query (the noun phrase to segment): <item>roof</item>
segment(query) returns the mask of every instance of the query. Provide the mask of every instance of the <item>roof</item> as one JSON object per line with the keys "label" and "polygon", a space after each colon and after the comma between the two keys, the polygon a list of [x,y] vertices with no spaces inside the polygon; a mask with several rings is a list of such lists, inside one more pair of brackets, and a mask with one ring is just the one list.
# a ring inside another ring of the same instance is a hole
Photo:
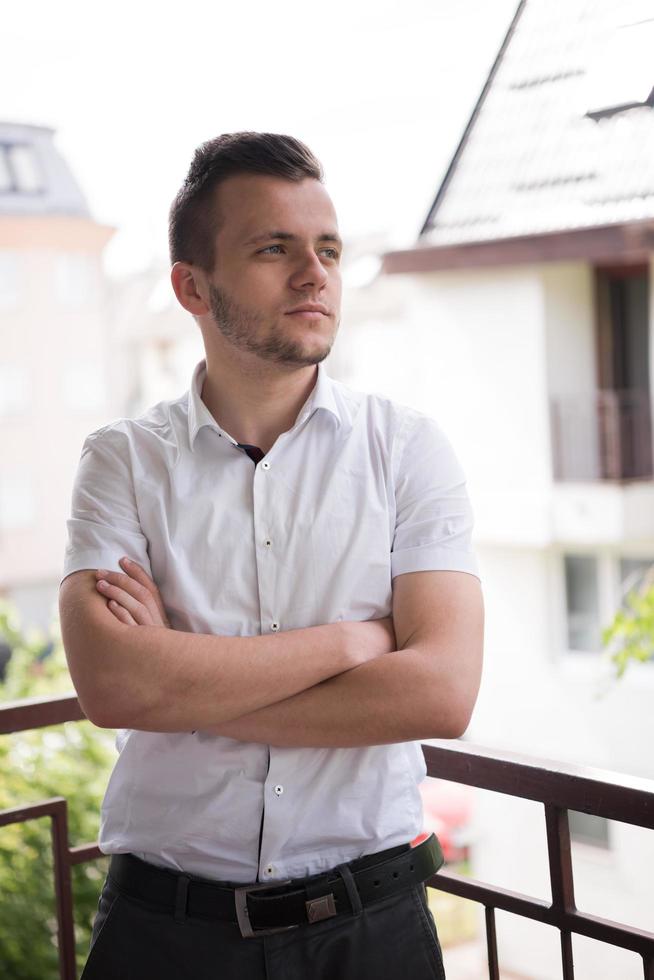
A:
{"label": "roof", "polygon": [[[522,0],[422,230],[420,246],[448,246],[643,221],[654,218],[654,136],[654,63],[643,41],[650,33],[654,41],[654,0]],[[618,57],[636,38],[639,42],[630,61],[641,60],[645,75],[636,86],[639,104],[627,109],[624,93],[630,59]]]}
{"label": "roof", "polygon": [[55,148],[53,140],[54,131],[48,127],[20,123],[0,122],[0,215],[38,215],[51,214],[90,217],[90,212],[86,200],[68,165]]}

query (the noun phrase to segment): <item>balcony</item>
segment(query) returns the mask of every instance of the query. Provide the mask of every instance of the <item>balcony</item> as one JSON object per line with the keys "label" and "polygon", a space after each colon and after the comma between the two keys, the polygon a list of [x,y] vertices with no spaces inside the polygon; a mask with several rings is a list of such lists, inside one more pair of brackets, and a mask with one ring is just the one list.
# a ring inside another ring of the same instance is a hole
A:
{"label": "balcony", "polygon": [[554,480],[559,481],[590,481],[607,480],[620,481],[652,479],[653,474],[651,410],[649,392],[639,389],[602,390],[589,394],[555,398],[551,404],[551,424]]}
{"label": "balcony", "polygon": [[[544,808],[547,856],[551,888],[551,902],[466,877],[444,867],[427,882],[430,888],[477,902],[484,908],[488,980],[501,980],[496,925],[496,910],[503,910],[550,926],[560,934],[561,978],[571,980],[575,977],[572,950],[572,936],[582,936],[631,951],[641,956],[644,980],[654,980],[654,933],[580,911],[576,908],[568,813],[569,809],[654,830],[654,783],[597,770],[547,764],[537,759],[494,752],[486,748],[455,741],[441,741],[423,746],[429,777],[435,777],[539,803]],[[67,801],[57,797],[0,812],[0,828],[48,816],[51,822],[55,886],[60,980],[77,980],[71,872],[72,866],[102,857],[96,842],[71,847],[68,838]],[[12,702],[0,706],[0,734],[26,731],[85,718],[75,695]]]}

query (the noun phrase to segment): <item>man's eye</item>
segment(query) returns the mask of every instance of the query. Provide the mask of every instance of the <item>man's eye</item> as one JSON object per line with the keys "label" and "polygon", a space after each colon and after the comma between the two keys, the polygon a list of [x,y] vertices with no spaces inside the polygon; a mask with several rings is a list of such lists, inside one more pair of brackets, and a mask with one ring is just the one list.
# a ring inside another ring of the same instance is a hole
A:
{"label": "man's eye", "polygon": [[335,259],[339,259],[339,254],[338,250],[334,248],[329,247],[322,250],[323,252],[330,253],[329,258]]}
{"label": "man's eye", "polygon": [[268,246],[261,250],[261,254],[265,253],[276,254],[280,254],[278,253],[274,253],[269,250],[276,249],[281,249],[282,247],[281,245],[277,244],[269,246]]}

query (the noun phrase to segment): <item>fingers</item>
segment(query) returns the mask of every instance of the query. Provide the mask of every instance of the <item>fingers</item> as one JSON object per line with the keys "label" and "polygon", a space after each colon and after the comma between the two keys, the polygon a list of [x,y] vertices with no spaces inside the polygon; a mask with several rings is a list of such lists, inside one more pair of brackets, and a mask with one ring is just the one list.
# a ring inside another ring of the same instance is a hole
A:
{"label": "fingers", "polygon": [[134,619],[128,611],[113,599],[108,601],[108,608],[118,620],[128,625],[139,625]]}
{"label": "fingers", "polygon": [[153,597],[163,623],[168,627],[169,624],[159,590],[156,584],[143,568],[139,564],[125,556],[120,559],[119,563],[124,570],[129,576],[147,589]]}
{"label": "fingers", "polygon": [[[100,569],[96,571],[96,588],[107,600],[113,600],[129,613],[137,625],[154,625],[152,613],[147,604],[146,598],[142,593],[147,591],[137,583],[126,584],[123,580],[130,582],[129,577],[105,570]],[[135,593],[139,590],[140,599]],[[121,585],[116,584],[120,579]]]}
{"label": "fingers", "polygon": [[137,625],[151,625],[170,628],[157,587],[149,576],[135,562],[129,562],[130,574],[100,569],[96,570],[96,586],[99,592],[107,598],[115,600],[129,612]]}

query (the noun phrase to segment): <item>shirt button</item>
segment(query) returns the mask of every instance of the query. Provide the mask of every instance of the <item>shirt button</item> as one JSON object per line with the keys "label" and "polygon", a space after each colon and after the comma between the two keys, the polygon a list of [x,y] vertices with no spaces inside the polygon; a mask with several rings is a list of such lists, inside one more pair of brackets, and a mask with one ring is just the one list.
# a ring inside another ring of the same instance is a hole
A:
{"label": "shirt button", "polygon": [[271,625],[271,630],[274,631],[278,631],[279,629],[279,623],[275,622],[272,622]]}
{"label": "shirt button", "polygon": [[262,460],[261,465],[264,470],[268,470],[270,467],[270,463],[266,460]]}
{"label": "shirt button", "polygon": [[278,797],[282,795],[284,791],[284,787],[279,784],[274,786],[274,792]]}
{"label": "shirt button", "polygon": [[272,875],[274,871],[274,866],[270,865],[268,865],[265,870],[266,874],[268,874]]}
{"label": "shirt button", "polygon": [[265,546],[269,548],[270,547],[272,546],[272,542],[270,539],[266,539],[265,542]]}

